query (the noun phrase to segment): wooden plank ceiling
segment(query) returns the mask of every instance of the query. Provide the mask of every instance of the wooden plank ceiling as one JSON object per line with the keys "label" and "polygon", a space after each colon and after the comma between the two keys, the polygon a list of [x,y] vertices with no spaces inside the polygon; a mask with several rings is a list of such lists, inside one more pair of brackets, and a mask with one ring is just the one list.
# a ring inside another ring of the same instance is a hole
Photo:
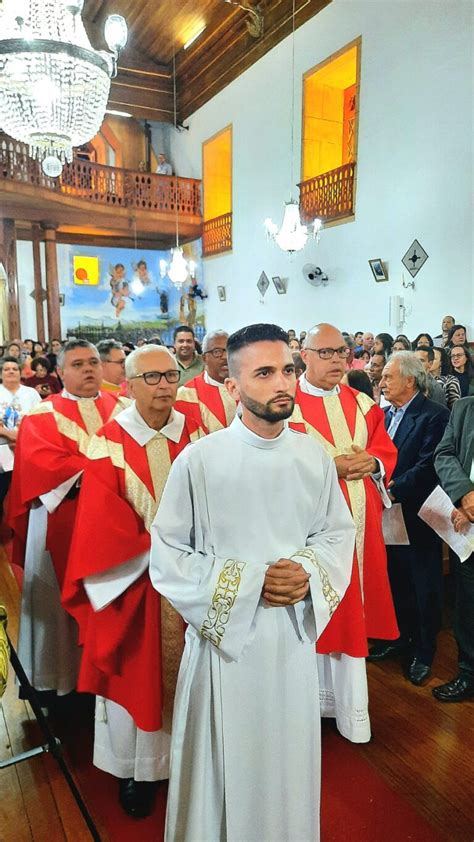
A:
{"label": "wooden plank ceiling", "polygon": [[[242,6],[249,6],[263,12],[263,34],[258,38],[251,37],[246,24],[253,19],[248,10],[233,4],[234,0],[116,0],[86,0],[83,15],[86,27],[94,47],[104,47],[101,34],[107,14],[120,13],[126,18],[129,29],[129,41],[119,60],[119,72],[112,85],[108,108],[127,111],[137,118],[173,123],[174,119],[173,62],[175,57],[177,120],[181,122],[257,61],[292,31],[293,2],[295,2],[295,28],[299,27],[332,1],[325,0],[239,0]],[[185,43],[205,25],[205,31],[188,50],[183,49]]]}

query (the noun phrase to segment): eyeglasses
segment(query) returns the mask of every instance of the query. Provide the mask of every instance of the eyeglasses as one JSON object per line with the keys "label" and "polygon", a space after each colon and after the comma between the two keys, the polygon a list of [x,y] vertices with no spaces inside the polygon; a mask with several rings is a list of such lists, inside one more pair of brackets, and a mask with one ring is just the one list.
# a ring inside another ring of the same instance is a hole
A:
{"label": "eyeglasses", "polygon": [[179,382],[181,374],[179,370],[170,370],[165,372],[159,372],[155,371],[147,372],[133,376],[131,379],[143,378],[143,379],[147,385],[158,385],[163,377],[164,377],[169,384]]}
{"label": "eyeglasses", "polygon": [[464,359],[466,355],[464,353],[460,354],[453,354],[452,352],[451,356],[451,360],[462,360]]}
{"label": "eyeglasses", "polygon": [[312,351],[317,353],[321,359],[326,360],[330,360],[336,355],[342,359],[346,359],[349,355],[351,350],[347,346],[343,346],[337,349],[327,348],[323,348],[319,349],[313,348],[306,348],[307,351]]}
{"label": "eyeglasses", "polygon": [[202,357],[208,354],[211,354],[215,359],[219,359],[223,357],[223,356],[228,354],[226,349],[218,348],[214,348],[202,353]]}

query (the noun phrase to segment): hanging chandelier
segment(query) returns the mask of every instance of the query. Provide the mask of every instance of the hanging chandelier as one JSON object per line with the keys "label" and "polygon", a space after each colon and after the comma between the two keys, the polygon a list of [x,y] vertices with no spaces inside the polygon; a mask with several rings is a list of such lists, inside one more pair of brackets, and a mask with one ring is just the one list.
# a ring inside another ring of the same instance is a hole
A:
{"label": "hanging chandelier", "polygon": [[[186,260],[182,249],[179,244],[179,220],[178,197],[178,181],[175,175],[175,214],[176,236],[176,247],[171,249],[171,259],[170,263],[163,259],[160,262],[160,274],[162,278],[167,275],[175,287],[180,290],[189,278],[194,279],[196,270],[196,263],[192,260]],[[174,106],[174,124],[177,128],[177,106],[175,53],[173,55],[173,84]]]}
{"label": "hanging chandelier", "polygon": [[282,224],[280,228],[268,217],[264,222],[267,234],[267,239],[274,240],[281,249],[290,253],[302,250],[305,246],[310,232],[315,240],[319,243],[319,233],[322,225],[321,220],[317,219],[309,226],[301,225],[299,203],[290,197],[290,201],[285,204],[284,214]]}
{"label": "hanging chandelier", "polygon": [[105,40],[111,52],[93,50],[84,27],[81,16],[84,0],[3,0],[0,13],[0,127],[10,136],[29,145],[31,156],[41,161],[44,172],[51,177],[59,176],[64,163],[72,160],[73,148],[89,141],[100,130],[109,94],[111,78],[116,75],[118,54],[127,42],[127,27],[124,18],[118,15],[109,16],[105,24]]}
{"label": "hanging chandelier", "polygon": [[[322,223],[321,219],[315,219],[309,227],[301,223],[299,203],[291,197],[285,204],[282,224],[280,228],[269,217],[264,222],[267,239],[275,241],[282,250],[291,253],[301,251],[306,245],[309,233],[319,242],[319,236]],[[295,67],[295,0],[293,0],[292,19],[292,60],[291,83],[291,176],[290,185],[293,189],[294,148],[294,114],[295,110],[294,93]],[[313,229],[310,233],[307,228]]]}

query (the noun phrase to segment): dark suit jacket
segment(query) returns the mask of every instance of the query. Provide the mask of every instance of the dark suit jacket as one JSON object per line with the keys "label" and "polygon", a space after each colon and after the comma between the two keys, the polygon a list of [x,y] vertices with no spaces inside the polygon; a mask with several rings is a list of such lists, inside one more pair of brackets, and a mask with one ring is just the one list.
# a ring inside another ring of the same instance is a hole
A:
{"label": "dark suit jacket", "polygon": [[[417,515],[419,508],[438,483],[438,479],[434,466],[434,450],[442,438],[449,419],[449,411],[444,407],[426,398],[422,393],[418,393],[407,409],[393,439],[398,451],[397,465],[392,477],[394,484],[390,489],[395,501],[401,503],[404,517],[410,539],[434,534],[421,520]],[[385,422],[387,429],[391,419],[389,408],[385,408]]]}
{"label": "dark suit jacket", "polygon": [[474,397],[467,397],[455,402],[450,419],[442,439],[435,451],[435,468],[442,486],[456,506],[465,494],[474,491],[474,483],[470,479],[474,454]]}

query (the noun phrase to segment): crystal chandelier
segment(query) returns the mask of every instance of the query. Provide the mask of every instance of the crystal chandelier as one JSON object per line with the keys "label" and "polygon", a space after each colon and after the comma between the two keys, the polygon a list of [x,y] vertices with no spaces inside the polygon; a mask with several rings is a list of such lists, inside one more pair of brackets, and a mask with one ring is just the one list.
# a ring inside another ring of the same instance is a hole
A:
{"label": "crystal chandelier", "polygon": [[73,148],[89,141],[100,129],[108,99],[111,79],[116,73],[118,53],[127,42],[127,28],[124,18],[118,15],[110,15],[105,24],[105,39],[111,52],[97,51],[92,48],[83,24],[81,14],[84,0],[3,0],[0,9],[0,127],[16,140],[29,144],[31,156],[41,161],[45,173],[53,178],[60,174],[64,163],[72,160]]}
{"label": "crystal chandelier", "polygon": [[[176,235],[176,247],[171,249],[171,261],[169,264],[164,259],[160,260],[160,274],[162,278],[167,275],[175,287],[180,290],[186,282],[189,277],[195,279],[196,263],[191,260],[187,261],[179,244],[179,221],[178,198],[178,183],[175,175],[175,213]],[[173,53],[173,82],[174,104],[174,125],[177,126],[177,107],[176,84],[176,75],[175,56]]]}
{"label": "crystal chandelier", "polygon": [[[304,249],[309,235],[308,226],[301,224],[299,205],[292,197],[285,205],[283,220],[280,228],[268,217],[264,223],[266,231],[267,239],[275,241],[282,250],[291,253]],[[294,114],[295,110],[294,97],[295,57],[295,0],[293,0],[292,21],[292,61],[291,84],[291,179],[290,183],[292,189],[293,183],[294,149]],[[319,243],[319,234],[322,223],[321,219],[315,219],[311,225],[313,238]]]}
{"label": "crystal chandelier", "polygon": [[[280,229],[269,217],[265,221],[265,226],[267,234],[267,239],[273,239],[281,249],[290,253],[301,250],[305,247],[309,234],[307,225],[301,225],[299,206],[298,202],[291,198],[285,205],[284,216]],[[312,236],[318,243],[321,224],[321,220],[315,219],[313,223],[309,226],[312,230]]]}

